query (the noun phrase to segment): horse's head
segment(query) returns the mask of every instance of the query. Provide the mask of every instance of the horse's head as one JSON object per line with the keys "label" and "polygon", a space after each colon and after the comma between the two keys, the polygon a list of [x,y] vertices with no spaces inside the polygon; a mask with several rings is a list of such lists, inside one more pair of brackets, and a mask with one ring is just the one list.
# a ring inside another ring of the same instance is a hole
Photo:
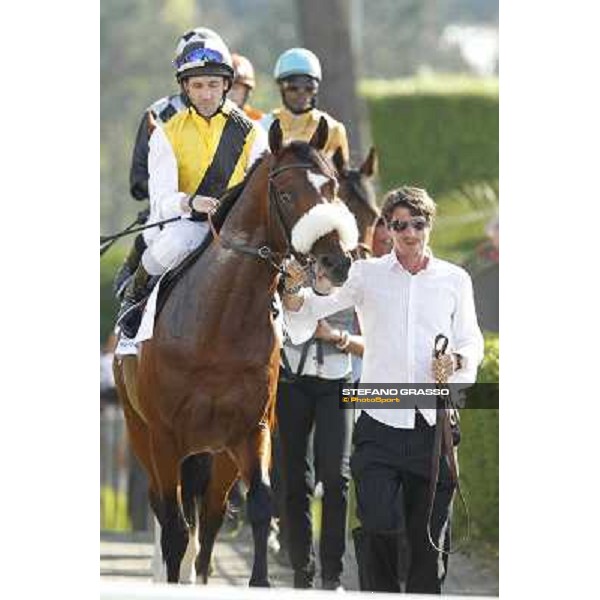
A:
{"label": "horse's head", "polygon": [[309,143],[295,141],[284,146],[279,121],[275,120],[269,131],[269,145],[273,155],[269,177],[271,190],[270,195],[272,219],[278,219],[287,242],[294,254],[314,259],[335,286],[345,282],[351,262],[349,252],[357,246],[358,232],[355,219],[345,204],[338,196],[338,184],[334,168],[322,152],[328,137],[328,122],[322,117],[316,131]]}
{"label": "horse's head", "polygon": [[359,234],[359,251],[362,247],[363,252],[358,251],[358,256],[362,258],[366,253],[370,255],[375,224],[380,212],[376,204],[376,196],[372,179],[377,170],[377,156],[375,148],[371,147],[365,160],[358,169],[351,168],[344,159],[341,149],[337,149],[333,156],[333,163],[336,169],[339,183],[339,196],[347,205],[356,218]]}

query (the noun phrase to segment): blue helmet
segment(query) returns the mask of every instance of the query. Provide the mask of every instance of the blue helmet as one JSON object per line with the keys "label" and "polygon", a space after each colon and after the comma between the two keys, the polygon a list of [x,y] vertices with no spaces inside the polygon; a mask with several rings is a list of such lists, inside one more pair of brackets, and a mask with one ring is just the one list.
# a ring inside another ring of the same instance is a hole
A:
{"label": "blue helmet", "polygon": [[321,66],[319,60],[315,54],[309,50],[304,48],[292,48],[284,52],[277,60],[274,70],[274,78],[278,81],[294,75],[306,75],[311,77],[320,82],[322,78]]}

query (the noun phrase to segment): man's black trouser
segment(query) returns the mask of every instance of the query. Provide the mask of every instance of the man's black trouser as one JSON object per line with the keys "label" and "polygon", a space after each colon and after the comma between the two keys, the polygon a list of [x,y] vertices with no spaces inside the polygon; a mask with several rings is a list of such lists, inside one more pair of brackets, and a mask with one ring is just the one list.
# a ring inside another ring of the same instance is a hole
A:
{"label": "man's black trouser", "polygon": [[[401,429],[388,426],[362,412],[354,429],[354,452],[350,463],[357,493],[357,515],[362,524],[359,563],[361,590],[398,592],[398,534],[397,513],[394,504],[400,485],[403,492],[404,512],[409,548],[410,560],[405,592],[440,594],[445,571],[444,557],[430,546],[426,531],[429,485],[433,444],[435,429],[427,424],[419,412],[416,416],[415,429]],[[442,457],[431,522],[432,538],[440,548],[446,543],[446,531],[449,526],[449,514],[454,488],[446,461]]]}
{"label": "man's black trouser", "polygon": [[316,481],[322,481],[324,492],[322,503],[322,518],[320,542],[321,575],[324,580],[339,580],[343,568],[342,559],[345,549],[347,504],[350,475],[349,460],[353,419],[353,411],[339,409],[339,383],[347,380],[328,380],[307,376],[303,376],[292,382],[280,380],[278,388],[277,415],[282,455],[282,471],[285,497],[286,515],[289,528],[290,560],[295,572],[295,584],[300,588],[311,583],[315,573],[315,558],[312,540],[312,521],[310,507],[312,492],[312,479],[308,451],[311,430],[314,426],[314,451],[316,470]]}

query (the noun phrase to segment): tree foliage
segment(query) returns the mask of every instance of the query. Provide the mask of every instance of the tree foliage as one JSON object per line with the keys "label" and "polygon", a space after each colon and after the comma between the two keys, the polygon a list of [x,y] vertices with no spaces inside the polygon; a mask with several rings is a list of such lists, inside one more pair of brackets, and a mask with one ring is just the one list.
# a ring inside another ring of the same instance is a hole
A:
{"label": "tree foliage", "polygon": [[[153,100],[177,91],[171,63],[178,37],[185,31],[197,26],[207,26],[219,32],[232,49],[247,55],[257,68],[258,85],[252,100],[260,109],[269,110],[280,101],[272,78],[273,67],[279,54],[289,48],[302,44],[297,6],[293,0],[220,0],[216,2],[201,0],[101,0],[101,219],[103,232],[115,231],[133,218],[140,207],[128,197],[128,170],[134,135],[142,112]],[[417,72],[424,64],[437,71],[464,71],[466,66],[455,50],[439,47],[438,38],[446,23],[497,22],[497,0],[363,0],[350,2],[352,38],[356,56],[357,76],[395,78]],[[324,5],[317,8],[317,17],[327,22],[331,17]]]}

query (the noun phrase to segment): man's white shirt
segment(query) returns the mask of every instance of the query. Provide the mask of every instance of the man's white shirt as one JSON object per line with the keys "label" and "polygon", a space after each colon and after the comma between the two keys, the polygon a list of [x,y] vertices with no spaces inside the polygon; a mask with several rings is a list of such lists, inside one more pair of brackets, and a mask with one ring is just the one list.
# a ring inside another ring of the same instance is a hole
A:
{"label": "man's white shirt", "polygon": [[[306,287],[301,293],[305,301],[299,312],[285,311],[285,321],[292,343],[299,344],[309,338],[315,330],[317,319],[355,305],[365,343],[361,384],[378,383],[433,383],[431,371],[433,345],[436,336],[441,333],[449,338],[449,350],[464,357],[465,366],[448,379],[450,383],[474,383],[477,373],[477,368],[483,357],[483,338],[477,322],[471,278],[464,269],[430,255],[427,267],[414,275],[404,269],[393,251],[382,257],[354,262],[344,285],[328,296],[318,296]],[[365,409],[371,417],[392,427],[414,428],[415,409],[378,409]],[[435,424],[435,409],[420,409],[429,424]]]}

